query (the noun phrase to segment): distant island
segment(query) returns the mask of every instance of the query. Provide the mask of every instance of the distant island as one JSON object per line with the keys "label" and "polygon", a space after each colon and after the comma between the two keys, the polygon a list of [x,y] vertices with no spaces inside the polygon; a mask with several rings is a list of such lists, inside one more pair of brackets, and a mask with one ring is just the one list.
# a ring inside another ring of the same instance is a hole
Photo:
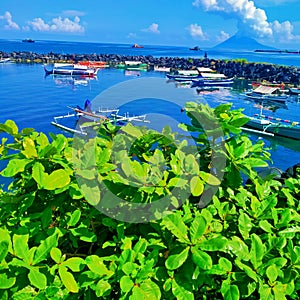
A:
{"label": "distant island", "polygon": [[269,50],[260,49],[253,51],[256,52],[264,52],[277,53],[281,53],[296,54],[300,54],[300,50],[298,51],[281,50]]}
{"label": "distant island", "polygon": [[212,48],[213,50],[224,51],[253,51],[256,49],[263,49],[261,50],[267,51],[278,50],[278,49],[264,45],[256,41],[255,39],[248,37],[240,35],[234,35],[223,42],[217,45]]}

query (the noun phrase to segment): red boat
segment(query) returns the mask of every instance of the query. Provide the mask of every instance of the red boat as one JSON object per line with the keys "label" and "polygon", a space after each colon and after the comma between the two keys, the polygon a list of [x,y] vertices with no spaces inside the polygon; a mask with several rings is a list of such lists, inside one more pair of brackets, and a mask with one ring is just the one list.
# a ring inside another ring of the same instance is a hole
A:
{"label": "red boat", "polygon": [[107,63],[104,61],[81,61],[76,63],[78,64],[76,65],[85,66],[89,68],[103,68],[107,66]]}

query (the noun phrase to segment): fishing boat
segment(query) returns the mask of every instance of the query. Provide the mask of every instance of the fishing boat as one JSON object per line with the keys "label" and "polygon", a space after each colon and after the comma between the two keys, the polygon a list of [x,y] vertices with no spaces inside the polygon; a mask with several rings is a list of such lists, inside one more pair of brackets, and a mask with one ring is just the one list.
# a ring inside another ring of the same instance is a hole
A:
{"label": "fishing boat", "polygon": [[196,47],[189,48],[190,50],[195,51],[200,51],[201,50],[199,46],[194,46]]}
{"label": "fishing boat", "polygon": [[135,43],[135,44],[132,45],[132,48],[144,48],[144,46],[140,45]]}
{"label": "fishing boat", "polygon": [[234,80],[234,78],[229,78],[223,74],[222,73],[218,73],[211,69],[212,68],[203,67],[199,67],[195,70],[178,70],[176,73],[172,74],[166,74],[166,76],[170,79],[177,81],[190,81],[191,83],[191,87],[216,86],[229,86],[233,84]]}
{"label": "fishing boat", "polygon": [[265,86],[273,87],[277,87],[283,90],[285,89],[285,84],[283,83],[271,82],[263,80],[261,81],[252,81],[251,84],[253,89],[254,89],[262,85]]}
{"label": "fishing boat", "polygon": [[67,64],[59,63],[55,63],[52,69],[48,70],[44,65],[44,68],[46,75],[54,74],[55,75],[62,75],[81,76],[92,77],[97,76],[98,68],[89,68],[86,66],[84,66],[76,64],[72,64],[66,63]]}
{"label": "fishing boat", "polygon": [[289,91],[289,93],[292,95],[300,95],[300,87],[296,87],[292,88],[290,86]]}
{"label": "fishing boat", "polygon": [[103,68],[108,67],[110,66],[106,63],[108,62],[102,61],[79,61],[78,63],[77,61],[77,65],[81,66],[85,66],[89,68]]}
{"label": "fishing boat", "polygon": [[130,115],[128,112],[123,115],[119,114],[119,109],[103,108],[99,107],[97,110],[92,110],[92,104],[89,100],[85,100],[84,109],[79,106],[75,107],[68,107],[72,111],[66,114],[54,117],[54,120],[50,123],[53,125],[68,132],[77,134],[84,135],[94,134],[94,128],[101,125],[105,122],[108,122],[113,124],[122,126],[130,122],[138,122],[149,123],[150,121],[146,119],[147,115],[146,114],[140,115]]}
{"label": "fishing boat", "polygon": [[148,67],[148,64],[146,63],[142,63],[142,61],[136,61],[124,60],[126,61],[117,64],[116,67],[116,68],[121,69],[133,70],[137,70],[146,71]]}
{"label": "fishing boat", "polygon": [[256,100],[269,100],[281,102],[286,102],[287,98],[288,100],[288,96],[283,89],[283,92],[280,87],[260,85],[256,88],[252,90],[248,91],[245,92],[244,95],[247,99],[248,98]]}
{"label": "fishing boat", "polygon": [[0,63],[6,63],[10,61],[10,58],[1,58],[0,61]]}
{"label": "fishing boat", "polygon": [[270,136],[280,136],[296,140],[300,140],[300,127],[299,122],[294,122],[278,118],[275,118],[261,114],[255,114],[254,117],[249,117],[248,123],[244,125],[241,129],[255,133],[259,133]]}

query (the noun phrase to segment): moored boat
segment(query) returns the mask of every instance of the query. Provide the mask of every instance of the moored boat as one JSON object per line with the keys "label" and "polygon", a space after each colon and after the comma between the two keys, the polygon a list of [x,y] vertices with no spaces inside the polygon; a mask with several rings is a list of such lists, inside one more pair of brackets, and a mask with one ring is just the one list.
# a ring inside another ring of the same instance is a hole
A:
{"label": "moored boat", "polygon": [[110,66],[106,63],[108,62],[102,61],[80,61],[76,63],[77,65],[81,66],[85,66],[89,68],[104,68]]}
{"label": "moored boat", "polygon": [[258,114],[253,117],[249,117],[248,123],[241,128],[246,131],[251,131],[271,136],[280,136],[297,140],[300,140],[300,129],[299,122],[294,122],[287,120],[283,120],[278,118],[274,118]]}
{"label": "moored boat", "polygon": [[6,63],[10,61],[10,58],[1,58],[0,61],[0,63]]}
{"label": "moored boat", "polygon": [[140,45],[135,43],[135,44],[132,45],[132,48],[144,48],[144,46]]}
{"label": "moored boat", "polygon": [[55,75],[62,75],[81,76],[92,77],[97,76],[98,68],[89,68],[86,66],[84,66],[76,64],[71,64],[65,63],[67,64],[59,63],[55,63],[52,69],[48,70],[44,65],[44,68],[46,75],[54,74]]}
{"label": "moored boat", "polygon": [[246,91],[244,94],[245,97],[256,100],[268,100],[275,101],[284,102],[288,99],[288,95],[284,93],[284,89],[283,92],[280,87],[274,86],[269,86],[261,85],[256,88],[255,89],[250,91]]}

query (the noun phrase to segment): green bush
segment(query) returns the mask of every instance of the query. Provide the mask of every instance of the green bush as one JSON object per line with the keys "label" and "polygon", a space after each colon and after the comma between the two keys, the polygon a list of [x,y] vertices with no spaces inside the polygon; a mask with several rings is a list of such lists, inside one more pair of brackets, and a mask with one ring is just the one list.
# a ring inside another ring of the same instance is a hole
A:
{"label": "green bush", "polygon": [[[0,131],[3,135],[0,147],[1,161],[6,164],[0,175],[11,181],[0,190],[0,299],[148,299],[296,299],[300,288],[299,201],[300,178],[290,178],[281,183],[270,176],[263,179],[257,173],[257,168],[268,167],[270,156],[262,141],[254,144],[240,129],[247,121],[240,110],[231,110],[230,104],[220,106],[214,109],[194,103],[187,103],[185,109],[192,122],[180,126],[188,132],[192,132],[196,146],[190,146],[189,138],[184,139],[166,127],[160,134],[149,129],[130,125],[120,128],[107,123],[99,129],[98,136],[88,140],[72,139],[60,134],[47,136],[28,128],[21,131],[11,119],[0,125]],[[164,197],[169,197],[168,205],[161,211],[150,211],[141,222],[122,222],[123,215],[115,205],[108,206],[113,199],[112,194],[125,200],[129,212],[135,203],[147,206]],[[211,190],[211,201],[203,203],[203,194]],[[107,204],[101,211],[97,207],[101,201]],[[84,185],[90,181],[91,186]]]}

